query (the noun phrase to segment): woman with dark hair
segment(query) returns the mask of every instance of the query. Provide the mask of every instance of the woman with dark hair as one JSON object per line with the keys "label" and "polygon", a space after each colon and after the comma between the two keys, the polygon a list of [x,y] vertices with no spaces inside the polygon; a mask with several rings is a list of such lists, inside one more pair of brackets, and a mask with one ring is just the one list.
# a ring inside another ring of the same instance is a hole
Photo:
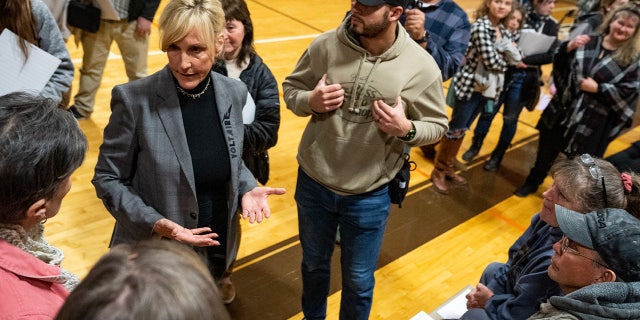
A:
{"label": "woman with dark hair", "polygon": [[602,30],[600,34],[595,36],[581,35],[572,40],[561,44],[554,58],[553,80],[557,90],[549,105],[544,111],[536,127],[539,131],[538,149],[534,166],[527,177],[525,183],[514,192],[518,196],[523,197],[535,192],[543,181],[560,152],[569,155],[588,153],[601,158],[610,142],[631,125],[637,102],[640,89],[640,67],[638,49],[638,40],[640,17],[640,11],[637,6],[622,6],[612,12],[601,26]]}
{"label": "woman with dark hair", "polygon": [[72,289],[78,284],[79,280],[75,275],[63,269],[60,265],[64,257],[62,250],[50,245],[44,238],[44,223],[58,213],[63,199],[71,188],[71,175],[83,162],[87,148],[87,141],[77,122],[69,112],[58,108],[54,100],[23,93],[12,93],[0,97],[0,176],[0,251],[0,317],[4,319],[52,319]]}
{"label": "woman with dark hair", "polygon": [[226,20],[226,27],[224,33],[225,40],[222,59],[217,61],[214,65],[213,70],[234,79],[238,79],[245,83],[255,104],[247,106],[243,111],[244,133],[244,141],[243,160],[252,173],[260,183],[266,184],[269,178],[269,158],[267,150],[276,145],[280,119],[280,110],[278,85],[271,71],[255,51],[253,26],[248,8],[244,0],[221,0]]}
{"label": "woman with dark hair", "polygon": [[62,61],[45,86],[39,94],[44,97],[53,99],[62,107],[66,107],[69,101],[70,90],[74,75],[74,68],[64,40],[53,16],[46,4],[39,0],[0,0],[0,33],[5,29],[10,30],[21,38],[18,44],[26,59],[29,54],[28,47],[31,43]]}

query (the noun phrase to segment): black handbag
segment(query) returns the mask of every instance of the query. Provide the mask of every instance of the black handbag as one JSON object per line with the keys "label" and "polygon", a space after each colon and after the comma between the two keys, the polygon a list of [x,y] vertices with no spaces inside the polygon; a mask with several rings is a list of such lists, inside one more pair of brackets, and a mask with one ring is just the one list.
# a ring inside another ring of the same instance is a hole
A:
{"label": "black handbag", "polygon": [[388,186],[388,190],[391,202],[392,204],[397,204],[400,209],[403,201],[408,191],[410,178],[410,171],[417,169],[417,164],[410,160],[409,153],[404,153],[404,162],[402,167],[393,179],[389,182]]}
{"label": "black handbag", "polygon": [[247,168],[251,171],[254,176],[261,184],[265,185],[269,178],[269,157],[267,151],[262,152],[254,153],[248,150],[245,150],[246,153],[243,159]]}
{"label": "black handbag", "polygon": [[538,70],[531,68],[526,70],[526,75],[524,80],[522,89],[521,93],[520,102],[528,111],[533,111],[537,105],[541,95],[541,86],[544,86],[540,81],[540,76]]}
{"label": "black handbag", "polygon": [[71,0],[68,5],[67,18],[67,22],[70,26],[81,29],[88,32],[95,33],[99,30],[101,13],[101,9],[77,0]]}

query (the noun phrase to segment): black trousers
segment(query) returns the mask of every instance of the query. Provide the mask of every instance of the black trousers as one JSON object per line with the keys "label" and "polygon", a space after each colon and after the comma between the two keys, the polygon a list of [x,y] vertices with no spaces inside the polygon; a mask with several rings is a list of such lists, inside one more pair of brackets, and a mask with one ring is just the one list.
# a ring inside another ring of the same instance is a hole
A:
{"label": "black trousers", "polygon": [[620,171],[627,172],[632,171],[638,173],[640,172],[640,141],[636,141],[628,148],[624,150],[610,156],[605,159],[610,162]]}
{"label": "black trousers", "polygon": [[548,174],[553,164],[558,156],[566,146],[566,143],[563,134],[565,129],[561,127],[555,126],[553,128],[549,129],[539,125],[539,135],[538,146],[535,163],[526,179],[525,184],[539,186],[544,180]]}

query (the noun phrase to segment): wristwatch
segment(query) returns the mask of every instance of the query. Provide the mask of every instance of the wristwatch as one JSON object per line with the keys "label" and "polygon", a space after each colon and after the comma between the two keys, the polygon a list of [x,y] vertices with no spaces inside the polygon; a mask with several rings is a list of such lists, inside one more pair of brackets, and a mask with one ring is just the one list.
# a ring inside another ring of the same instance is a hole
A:
{"label": "wristwatch", "polygon": [[425,30],[425,32],[422,38],[420,39],[414,40],[415,42],[419,44],[426,43],[428,41],[429,37],[429,33]]}
{"label": "wristwatch", "polygon": [[411,122],[412,127],[406,135],[402,137],[398,137],[399,139],[404,141],[408,141],[412,140],[415,137],[416,131],[415,123]]}

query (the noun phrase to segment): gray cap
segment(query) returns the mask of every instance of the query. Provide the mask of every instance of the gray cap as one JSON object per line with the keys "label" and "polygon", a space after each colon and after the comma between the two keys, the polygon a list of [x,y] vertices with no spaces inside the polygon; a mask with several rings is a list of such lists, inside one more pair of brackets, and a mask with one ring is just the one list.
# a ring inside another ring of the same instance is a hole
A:
{"label": "gray cap", "polygon": [[356,1],[366,6],[378,6],[380,5],[387,4],[391,6],[400,6],[404,9],[406,9],[409,3],[409,0],[358,0]]}
{"label": "gray cap", "polygon": [[567,237],[581,245],[596,251],[604,261],[617,275],[623,282],[635,282],[640,281],[640,221],[623,209],[611,208],[603,209],[585,214],[579,213],[560,206],[556,204],[555,209],[558,223],[560,228]]}

